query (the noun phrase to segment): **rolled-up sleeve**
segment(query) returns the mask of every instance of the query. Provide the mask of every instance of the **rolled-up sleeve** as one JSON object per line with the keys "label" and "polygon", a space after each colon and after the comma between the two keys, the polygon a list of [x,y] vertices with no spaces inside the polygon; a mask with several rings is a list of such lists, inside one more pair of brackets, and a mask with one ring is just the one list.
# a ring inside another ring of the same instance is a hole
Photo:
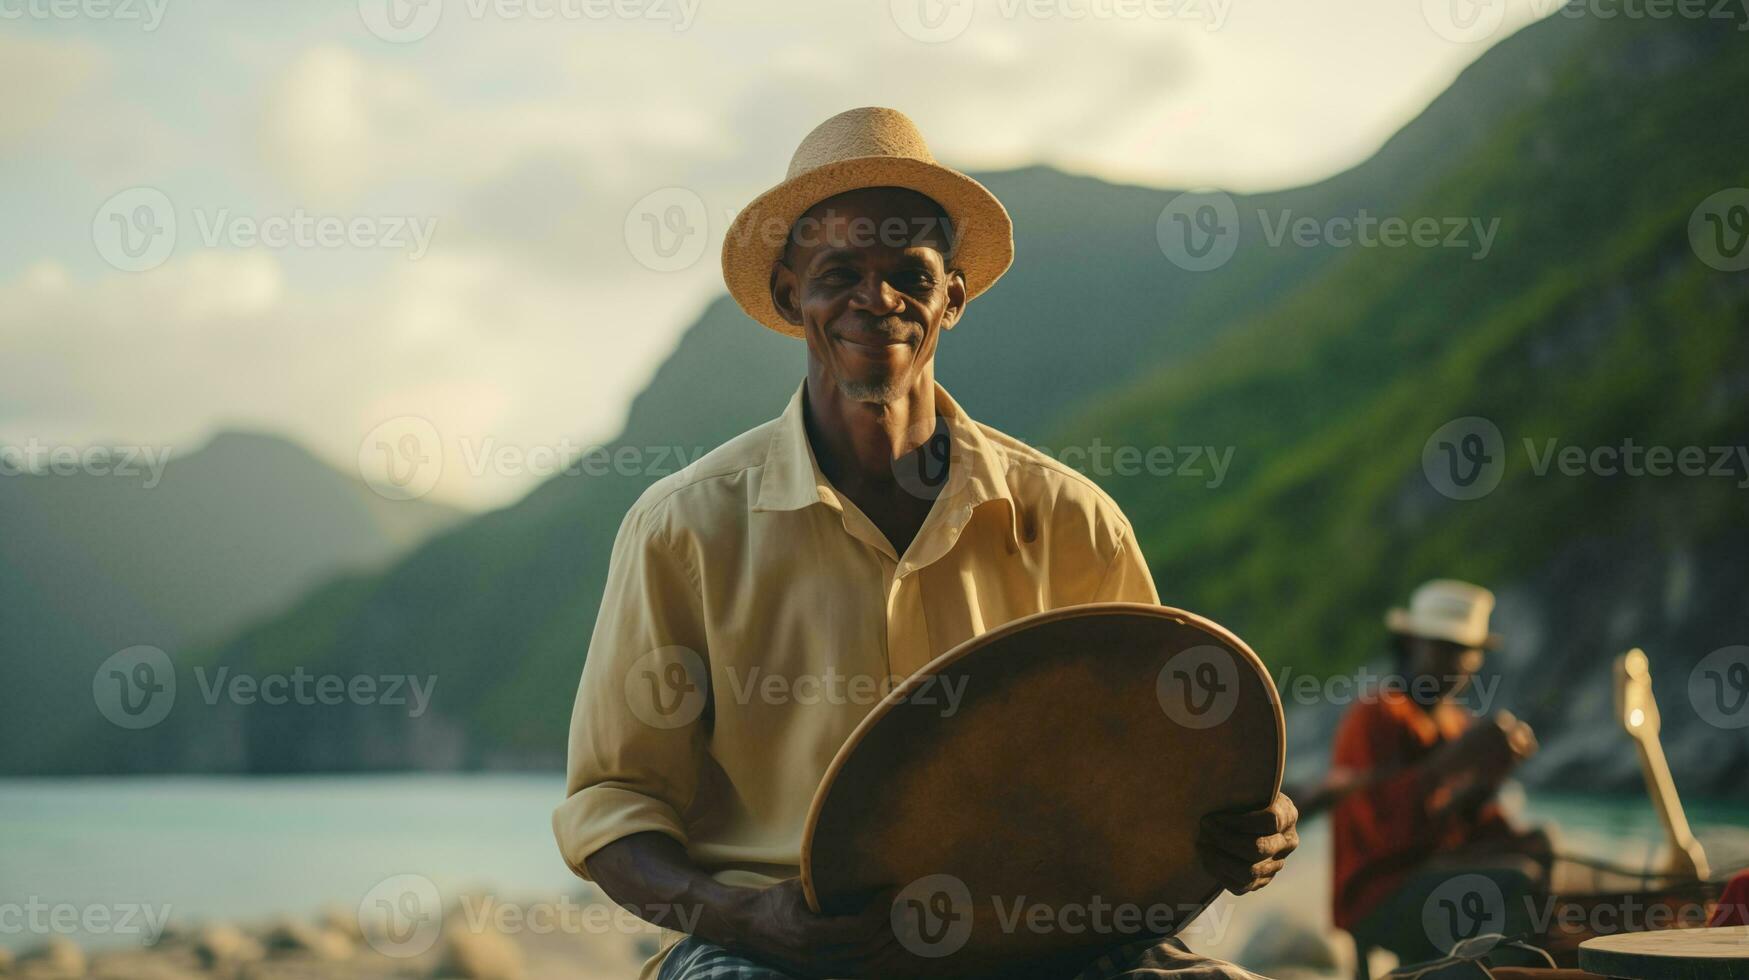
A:
{"label": "rolled-up sleeve", "polygon": [[1124,526],[1117,550],[1105,572],[1093,602],[1122,601],[1159,605],[1160,601],[1151,574],[1141,550],[1129,528]]}
{"label": "rolled-up sleeve", "polygon": [[623,521],[615,541],[601,604],[583,669],[570,724],[566,799],[553,813],[553,829],[563,857],[574,872],[587,879],[584,859],[605,845],[637,832],[659,831],[687,843],[684,814],[695,796],[704,757],[709,693],[708,653],[698,585],[694,572],[666,532],[659,508],[639,501]]}

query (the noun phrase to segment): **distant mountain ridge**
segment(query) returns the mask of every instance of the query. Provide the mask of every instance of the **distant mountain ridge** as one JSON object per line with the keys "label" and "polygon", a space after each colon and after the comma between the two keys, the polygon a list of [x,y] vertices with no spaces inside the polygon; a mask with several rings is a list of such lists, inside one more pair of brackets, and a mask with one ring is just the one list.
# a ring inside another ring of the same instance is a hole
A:
{"label": "distant mountain ridge", "polygon": [[92,671],[113,652],[141,644],[172,650],[216,640],[256,617],[270,614],[339,571],[375,568],[466,516],[458,510],[428,501],[392,502],[280,436],[234,430],[221,432],[184,457],[163,446],[150,455],[120,449],[89,472],[41,472],[0,477],[0,655],[14,673],[0,689],[0,773],[79,769],[80,744],[104,723],[92,705]]}

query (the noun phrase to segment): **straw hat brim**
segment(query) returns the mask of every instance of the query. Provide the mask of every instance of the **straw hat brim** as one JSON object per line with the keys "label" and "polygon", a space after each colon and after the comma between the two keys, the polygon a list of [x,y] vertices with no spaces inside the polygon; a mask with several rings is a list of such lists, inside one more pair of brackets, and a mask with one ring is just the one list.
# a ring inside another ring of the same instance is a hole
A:
{"label": "straw hat brim", "polygon": [[892,156],[861,156],[830,162],[790,178],[757,197],[738,214],[725,236],[722,253],[723,277],[732,296],[750,317],[771,329],[795,338],[803,336],[802,329],[781,317],[770,297],[771,265],[780,258],[793,223],[818,202],[845,192],[868,187],[893,186],[910,189],[929,197],[944,209],[952,222],[957,245],[948,265],[964,272],[968,300],[988,289],[1011,266],[1013,255],[1012,222],[1004,207],[987,188],[965,174],[925,160]]}
{"label": "straw hat brim", "polygon": [[1504,638],[1499,633],[1488,632],[1478,641],[1472,635],[1461,635],[1457,630],[1441,628],[1417,619],[1407,609],[1393,608],[1387,611],[1386,625],[1389,632],[1455,643],[1487,649],[1497,649]]}

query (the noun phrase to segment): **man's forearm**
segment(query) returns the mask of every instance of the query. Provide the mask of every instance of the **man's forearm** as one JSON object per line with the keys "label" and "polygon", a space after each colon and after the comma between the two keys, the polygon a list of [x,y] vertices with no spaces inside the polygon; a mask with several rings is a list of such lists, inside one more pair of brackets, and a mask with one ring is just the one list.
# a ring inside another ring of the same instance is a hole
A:
{"label": "man's forearm", "polygon": [[644,832],[624,837],[596,851],[585,860],[589,874],[612,901],[655,925],[691,934],[702,940],[727,947],[739,946],[744,937],[742,910],[750,897],[749,890],[721,884],[693,863],[678,840],[658,832]]}

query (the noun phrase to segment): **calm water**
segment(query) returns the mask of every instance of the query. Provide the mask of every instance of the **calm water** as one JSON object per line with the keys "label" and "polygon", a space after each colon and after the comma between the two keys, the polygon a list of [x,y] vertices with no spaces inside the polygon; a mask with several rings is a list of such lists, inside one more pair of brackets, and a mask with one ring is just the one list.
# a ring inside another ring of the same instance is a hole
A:
{"label": "calm water", "polygon": [[[563,791],[563,777],[551,776],[421,776],[0,780],[0,904],[38,899],[46,903],[170,906],[173,920],[256,920],[282,913],[312,914],[327,905],[354,908],[371,887],[391,875],[414,873],[429,877],[446,896],[468,888],[488,888],[510,895],[549,896],[580,885],[560,860],[548,820]],[[0,944],[27,945],[35,939],[0,916]]]}
{"label": "calm water", "polygon": [[[169,909],[173,922],[212,919],[252,922],[283,914],[312,915],[324,907],[355,908],[370,888],[389,876],[413,872],[431,879],[444,895],[485,888],[509,898],[544,898],[581,887],[558,858],[548,815],[562,793],[562,777],[522,775],[0,780],[0,944],[18,947],[41,941],[4,910],[27,902],[112,907],[133,903]],[[1584,799],[1537,797],[1519,804],[1532,819],[1560,821],[1567,849],[1632,864],[1647,860],[1660,835],[1651,808],[1642,798]],[[1229,933],[1203,944],[1209,953],[1236,955],[1252,925],[1278,914],[1320,926],[1327,923],[1328,837],[1321,822],[1306,828],[1306,843],[1276,885],[1233,905]],[[1690,805],[1690,814],[1720,869],[1749,863],[1749,808]],[[113,936],[74,935],[95,947],[130,940]]]}

